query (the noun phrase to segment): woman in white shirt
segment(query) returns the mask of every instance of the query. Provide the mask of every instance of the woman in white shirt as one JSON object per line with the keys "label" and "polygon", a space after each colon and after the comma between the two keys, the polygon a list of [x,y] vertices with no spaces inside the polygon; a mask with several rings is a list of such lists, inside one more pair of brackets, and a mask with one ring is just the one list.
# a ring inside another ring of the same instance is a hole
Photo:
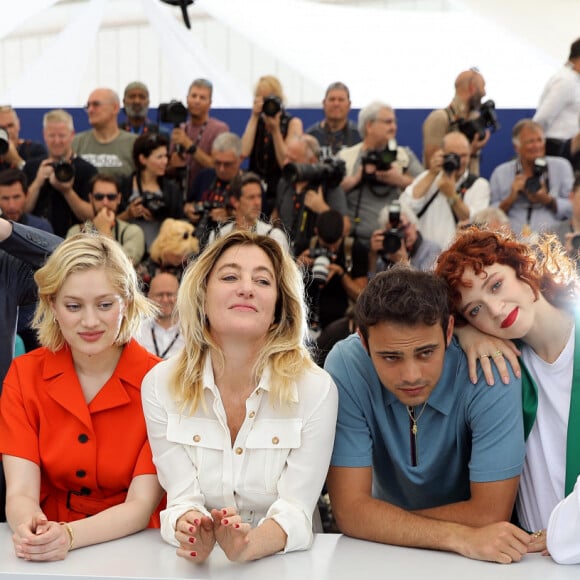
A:
{"label": "woman in white shirt", "polygon": [[328,467],[333,444],[337,407],[337,390],[329,375],[313,363],[305,345],[306,321],[301,273],[289,255],[272,238],[237,230],[211,244],[186,271],[179,290],[177,303],[185,346],[183,351],[148,374],[144,381],[142,395],[149,436],[161,483],[167,492],[167,508],[161,515],[161,533],[166,541],[178,546],[177,555],[199,563],[205,561],[217,542],[231,561],[250,561],[278,552],[310,548],[313,536],[313,515]]}
{"label": "woman in white shirt", "polygon": [[[557,241],[549,237],[539,240],[538,245],[532,246],[521,242],[511,235],[472,228],[457,236],[454,242],[439,257],[435,272],[447,280],[457,322],[467,322],[481,332],[474,338],[461,336],[470,362],[470,373],[473,377],[478,358],[489,382],[491,361],[497,363],[501,376],[505,375],[504,357],[512,360],[509,341],[519,338],[526,447],[526,456],[516,503],[517,515],[522,528],[534,532],[528,551],[544,551],[546,547],[546,528],[552,511],[572,490],[580,471],[580,448],[577,443],[580,436],[580,379],[577,372],[580,368],[580,320],[576,311],[577,277],[574,265]],[[494,342],[493,336],[508,342]]]}

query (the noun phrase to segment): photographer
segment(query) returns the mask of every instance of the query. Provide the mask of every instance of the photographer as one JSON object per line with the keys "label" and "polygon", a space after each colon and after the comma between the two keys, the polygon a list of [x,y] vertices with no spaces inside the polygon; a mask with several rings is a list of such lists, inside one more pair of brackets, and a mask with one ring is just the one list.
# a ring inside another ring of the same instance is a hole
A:
{"label": "photographer", "polygon": [[37,158],[27,161],[23,169],[29,184],[25,210],[37,216],[43,217],[49,221],[55,234],[64,238],[68,230],[72,225],[92,219],[94,210],[88,200],[91,179],[98,171],[92,164],[73,154],[72,145],[74,133],[73,117],[66,111],[58,109],[50,111],[43,116],[43,136],[48,152],[48,159]]}
{"label": "photographer", "polygon": [[121,182],[121,189],[125,209],[118,215],[119,219],[139,225],[144,232],[147,251],[156,237],[164,220],[169,217],[179,219],[183,218],[182,193],[174,182],[166,178],[165,174],[168,162],[168,140],[161,134],[146,134],[138,137],[135,141],[132,154],[136,172]]}
{"label": "photographer", "polygon": [[[423,162],[426,168],[430,168],[434,153],[439,149],[444,135],[450,132],[459,130],[461,123],[479,119],[482,100],[486,93],[484,77],[474,68],[469,70],[461,72],[455,80],[455,95],[449,106],[444,109],[438,109],[433,111],[428,115],[423,124]],[[490,131],[485,129],[482,133],[474,135],[470,148],[469,171],[477,176],[480,172],[480,152],[490,139]]]}
{"label": "photographer", "polygon": [[573,258],[576,262],[577,268],[580,268],[580,174],[576,174],[575,180],[571,191],[569,197],[571,204],[571,218],[556,225],[553,232],[559,239],[569,256]]}
{"label": "photographer", "polygon": [[512,141],[517,155],[515,159],[502,164],[495,168],[490,179],[491,187],[491,203],[501,209],[508,215],[512,229],[518,235],[529,236],[540,231],[553,229],[561,220],[569,218],[571,214],[571,204],[568,197],[573,185],[574,175],[570,164],[565,158],[545,156],[545,141],[542,127],[530,119],[522,119],[516,123],[512,131]]}
{"label": "photographer", "polygon": [[284,107],[284,96],[280,81],[275,76],[267,75],[260,78],[256,86],[253,108],[242,137],[242,153],[244,157],[249,157],[249,170],[256,173],[265,181],[266,189],[264,203],[264,213],[270,216],[276,195],[277,187],[287,155],[287,146],[291,139],[303,134],[303,125],[300,119],[289,114]]}
{"label": "photographer", "polygon": [[383,206],[398,198],[404,188],[424,169],[410,148],[400,146],[396,143],[397,125],[395,112],[389,105],[376,101],[359,111],[358,125],[363,141],[355,146],[341,150],[338,157],[346,162],[346,176],[341,185],[347,193],[348,212],[354,227],[353,234],[368,250],[371,235],[376,226],[377,215]]}
{"label": "photographer", "polygon": [[211,232],[229,217],[227,205],[234,179],[241,174],[240,166],[242,161],[241,152],[241,140],[236,134],[229,132],[218,134],[212,145],[211,155],[214,167],[202,170],[195,179],[184,206],[184,214],[196,227],[196,232],[203,246]]}
{"label": "photographer", "polygon": [[132,81],[125,87],[123,99],[123,111],[125,115],[125,120],[118,123],[120,129],[139,135],[149,133],[159,133],[159,126],[148,119],[147,114],[150,102],[148,87],[143,83],[139,81]]}
{"label": "photographer", "polygon": [[112,238],[120,244],[126,254],[134,265],[139,264],[145,253],[145,239],[143,230],[138,225],[129,223],[116,217],[122,198],[117,178],[109,174],[103,173],[98,173],[91,180],[89,199],[94,211],[94,216],[91,221],[72,226],[67,233],[67,238],[87,229],[94,229],[104,236]]}
{"label": "photographer", "polygon": [[42,144],[26,139],[20,139],[20,120],[15,110],[9,105],[0,106],[0,172],[6,169],[15,168],[22,169],[26,161],[38,157],[42,157],[46,156],[46,149]]}
{"label": "photographer", "polygon": [[368,258],[365,248],[351,237],[345,237],[343,233],[343,222],[341,214],[335,210],[328,210],[321,213],[316,220],[315,235],[308,242],[307,247],[297,247],[297,262],[308,268],[306,290],[310,305],[310,324],[311,331],[314,337],[330,323],[344,316],[350,301],[354,302],[367,283]]}
{"label": "photographer", "polygon": [[368,269],[370,277],[399,263],[407,263],[413,268],[425,271],[432,270],[441,249],[436,243],[423,237],[419,230],[417,218],[411,210],[397,201],[383,208],[380,213],[378,221],[381,228],[375,231],[371,237],[371,246],[368,259]]}
{"label": "photographer", "polygon": [[401,197],[401,201],[407,203],[419,220],[421,231],[424,237],[434,242],[442,248],[446,247],[454,236],[459,222],[471,219],[474,213],[488,206],[490,199],[490,189],[488,181],[471,173],[468,168],[470,156],[470,145],[464,134],[456,131],[447,134],[443,137],[442,148],[434,153],[428,170],[419,175],[406,189]]}
{"label": "photographer", "polygon": [[75,135],[72,146],[74,152],[97,168],[120,178],[129,175],[134,169],[131,154],[136,135],[120,129],[117,124],[117,120],[120,109],[120,100],[118,94],[110,88],[97,88],[91,92],[85,107],[91,129]]}
{"label": "photographer", "polygon": [[228,202],[232,209],[232,218],[221,224],[209,234],[208,243],[212,243],[216,238],[224,236],[235,230],[248,230],[258,234],[268,236],[276,240],[285,251],[289,251],[289,243],[285,232],[269,223],[260,219],[262,212],[263,186],[260,177],[252,172],[247,172],[234,179],[232,185]]}
{"label": "photographer", "polygon": [[171,137],[172,148],[169,168],[171,173],[178,173],[183,170],[186,172],[185,186],[187,192],[190,189],[196,176],[203,168],[212,167],[211,148],[214,140],[221,133],[229,131],[228,125],[222,121],[210,116],[210,110],[212,99],[213,85],[209,80],[200,78],[193,81],[189,88],[187,98],[187,109],[190,119],[173,129]]}
{"label": "photographer", "polygon": [[272,215],[272,221],[280,220],[291,241],[293,248],[307,245],[313,235],[316,222],[316,216],[329,209],[336,209],[343,217],[343,234],[349,233],[350,221],[346,215],[347,209],[345,195],[339,184],[344,175],[344,168],[341,162],[329,160],[320,164],[320,145],[314,137],[304,134],[290,140],[287,149],[287,155],[283,175],[278,184],[276,202]]}

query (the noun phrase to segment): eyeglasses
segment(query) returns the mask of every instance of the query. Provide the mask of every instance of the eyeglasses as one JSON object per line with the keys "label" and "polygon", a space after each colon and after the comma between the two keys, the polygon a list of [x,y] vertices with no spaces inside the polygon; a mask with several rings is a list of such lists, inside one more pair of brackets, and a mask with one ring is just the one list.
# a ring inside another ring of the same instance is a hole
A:
{"label": "eyeglasses", "polygon": [[95,201],[102,201],[106,198],[109,201],[114,201],[118,198],[119,194],[117,193],[106,193],[108,194],[102,193],[91,193],[92,196]]}
{"label": "eyeglasses", "polygon": [[84,107],[86,111],[87,110],[91,107],[97,108],[105,104],[110,104],[110,101],[100,101],[96,100],[94,101],[88,101]]}

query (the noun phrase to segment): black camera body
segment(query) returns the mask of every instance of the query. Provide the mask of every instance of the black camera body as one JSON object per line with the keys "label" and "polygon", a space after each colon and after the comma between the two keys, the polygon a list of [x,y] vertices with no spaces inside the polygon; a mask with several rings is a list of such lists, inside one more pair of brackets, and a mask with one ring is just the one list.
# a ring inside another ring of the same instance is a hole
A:
{"label": "black camera body", "polygon": [[389,205],[389,229],[385,230],[383,241],[383,255],[397,252],[401,247],[404,237],[404,229],[402,226],[400,217],[401,215],[401,209],[399,201],[395,200]]}
{"label": "black camera body", "polygon": [[575,233],[571,238],[570,242],[573,249],[579,252],[580,248],[580,235],[579,233]]}
{"label": "black camera body", "polygon": [[485,138],[486,130],[490,129],[493,133],[501,127],[499,123],[495,109],[495,104],[493,100],[488,100],[481,105],[480,110],[480,114],[477,118],[468,120],[462,119],[458,121],[458,129],[472,142],[477,135],[480,140]]}
{"label": "black camera body", "polygon": [[158,118],[161,123],[171,124],[176,128],[187,121],[188,111],[186,107],[178,100],[171,100],[170,102],[159,104],[158,111]]}
{"label": "black camera body", "polygon": [[271,95],[264,97],[262,111],[266,116],[273,117],[277,115],[281,111],[282,107],[282,99],[275,95]]}
{"label": "black camera body", "polygon": [[374,165],[377,171],[386,170],[390,169],[391,165],[397,158],[397,152],[398,148],[396,140],[390,139],[385,149],[379,150],[370,150],[365,153],[361,159],[361,163],[363,166],[368,165]]}
{"label": "black camera body", "polygon": [[54,168],[54,173],[55,177],[59,182],[64,183],[71,181],[75,176],[75,169],[73,165],[69,162],[65,160],[60,161],[49,164]]}
{"label": "black camera body", "polygon": [[533,174],[531,177],[527,178],[525,183],[524,188],[525,193],[533,194],[537,193],[540,189],[542,184],[542,180],[543,176],[547,173],[548,169],[547,161],[545,157],[539,157],[534,160],[533,170]]}
{"label": "black camera body", "polygon": [[283,175],[286,180],[292,184],[306,181],[312,189],[321,185],[325,185],[329,187],[336,187],[340,184],[346,173],[345,163],[342,159],[329,158],[320,163],[314,164],[307,164],[289,163],[284,166],[283,171]]}
{"label": "black camera body", "polygon": [[198,201],[200,202],[195,202],[194,207],[194,213],[201,214],[207,211],[211,211],[213,209],[225,208],[225,203],[220,201]]}
{"label": "black camera body", "polygon": [[461,163],[459,155],[455,153],[448,153],[444,155],[442,166],[443,170],[446,174],[450,175],[459,169]]}
{"label": "black camera body", "polygon": [[151,212],[152,216],[156,219],[162,219],[167,217],[168,209],[162,194],[147,191],[143,191],[141,195],[142,201],[142,205]]}
{"label": "black camera body", "polygon": [[9,148],[9,136],[7,131],[2,127],[0,127],[0,155],[4,155],[8,152]]}

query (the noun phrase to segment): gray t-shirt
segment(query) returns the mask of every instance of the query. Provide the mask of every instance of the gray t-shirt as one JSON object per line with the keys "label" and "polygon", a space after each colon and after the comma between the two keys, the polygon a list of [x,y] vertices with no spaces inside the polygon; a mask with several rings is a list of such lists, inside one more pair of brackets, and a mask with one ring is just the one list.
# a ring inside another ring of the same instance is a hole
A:
{"label": "gray t-shirt", "polygon": [[137,137],[137,135],[121,130],[115,139],[107,143],[103,144],[96,140],[92,130],[88,130],[75,135],[72,146],[74,152],[88,162],[97,167],[99,171],[106,172],[118,177],[130,175],[134,170],[134,166],[132,158],[133,145]]}

